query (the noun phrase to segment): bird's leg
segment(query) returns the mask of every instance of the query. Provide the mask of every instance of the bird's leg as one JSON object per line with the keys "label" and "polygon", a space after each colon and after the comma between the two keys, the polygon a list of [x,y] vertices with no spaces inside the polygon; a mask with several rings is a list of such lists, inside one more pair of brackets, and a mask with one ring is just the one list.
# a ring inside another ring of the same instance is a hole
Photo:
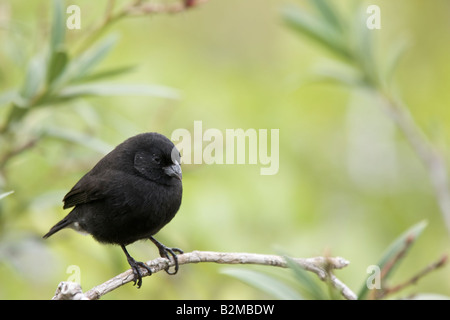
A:
{"label": "bird's leg", "polygon": [[134,275],[134,284],[135,286],[137,282],[137,288],[140,288],[142,284],[142,275],[139,269],[139,267],[141,267],[147,270],[150,276],[152,273],[151,269],[145,264],[146,263],[136,261],[135,259],[131,257],[129,253],[127,251],[124,245],[120,245],[125,254],[127,258],[127,260],[129,264],[130,265]]}
{"label": "bird's leg", "polygon": [[178,248],[171,248],[167,247],[161,243],[151,236],[150,235],[150,240],[156,245],[159,251],[161,257],[166,258],[170,261],[170,257],[171,255],[174,261],[174,271],[172,272],[169,271],[169,266],[168,268],[164,270],[170,275],[174,275],[178,272],[179,266],[178,262],[177,253],[182,254],[184,254],[182,250]]}

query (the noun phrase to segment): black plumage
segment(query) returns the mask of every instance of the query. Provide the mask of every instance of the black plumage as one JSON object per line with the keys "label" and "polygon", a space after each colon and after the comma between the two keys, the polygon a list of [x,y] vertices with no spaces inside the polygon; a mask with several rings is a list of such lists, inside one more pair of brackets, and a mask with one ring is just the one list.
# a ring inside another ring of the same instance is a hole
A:
{"label": "black plumage", "polygon": [[142,277],[139,267],[143,267],[151,274],[150,268],[142,262],[135,261],[126,250],[125,246],[141,239],[149,239],[158,247],[160,255],[169,259],[173,257],[175,264],[175,272],[166,271],[170,274],[175,274],[178,270],[178,261],[175,253],[183,253],[180,249],[166,247],[152,237],[173,218],[181,205],[182,193],[182,177],[180,163],[180,154],[172,142],[163,135],[156,133],[143,133],[128,139],[119,145],[102,159],[85,175],[74,186],[66,195],[63,200],[65,209],[75,207],[68,215],[54,226],[50,230],[43,238],[47,238],[61,229],[68,227],[84,233],[90,234],[99,242],[120,245],[126,255],[135,276],[135,282],[140,287],[142,283]]}

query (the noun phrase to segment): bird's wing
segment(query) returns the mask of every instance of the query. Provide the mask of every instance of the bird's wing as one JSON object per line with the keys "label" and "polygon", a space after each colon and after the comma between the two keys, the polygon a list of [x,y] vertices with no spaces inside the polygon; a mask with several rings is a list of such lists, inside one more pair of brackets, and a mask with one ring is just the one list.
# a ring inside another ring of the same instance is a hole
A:
{"label": "bird's wing", "polygon": [[108,184],[108,181],[94,176],[94,175],[87,174],[77,182],[77,183],[65,196],[63,200],[64,204],[63,208],[65,209],[73,207],[77,205],[91,202],[97,200],[103,199],[107,197],[104,186]]}

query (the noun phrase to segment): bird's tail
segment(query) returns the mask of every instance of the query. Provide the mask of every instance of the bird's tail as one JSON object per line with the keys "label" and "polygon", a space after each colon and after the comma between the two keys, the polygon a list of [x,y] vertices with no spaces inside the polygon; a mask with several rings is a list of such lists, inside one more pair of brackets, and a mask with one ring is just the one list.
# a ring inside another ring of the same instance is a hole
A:
{"label": "bird's tail", "polygon": [[73,222],[71,221],[67,218],[69,217],[65,217],[64,219],[60,221],[50,229],[48,233],[46,233],[43,237],[44,239],[49,237],[60,230],[64,228],[69,226]]}

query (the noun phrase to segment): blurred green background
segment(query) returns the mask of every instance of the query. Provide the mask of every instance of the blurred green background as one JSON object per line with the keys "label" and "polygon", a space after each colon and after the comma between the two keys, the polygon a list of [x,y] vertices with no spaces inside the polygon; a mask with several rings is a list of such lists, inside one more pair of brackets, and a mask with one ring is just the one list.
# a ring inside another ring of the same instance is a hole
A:
{"label": "blurred green background", "polygon": [[[312,12],[308,1],[212,0],[196,8],[173,15],[160,14],[122,19],[106,30],[99,41],[113,34],[117,37],[116,45],[96,69],[100,70],[133,65],[132,71],[103,80],[110,83],[160,85],[176,90],[178,98],[137,95],[83,97],[62,103],[45,105],[29,113],[15,129],[13,143],[25,143],[42,132],[48,132],[34,146],[10,159],[2,170],[0,192],[15,191],[0,201],[0,299],[50,299],[59,282],[68,279],[67,268],[72,265],[80,267],[82,289],[87,290],[130,268],[119,246],[102,246],[90,238],[67,229],[44,241],[41,236],[68,212],[62,209],[62,197],[105,153],[130,136],[147,131],[157,131],[169,136],[177,128],[193,129],[194,120],[202,120],[203,129],[280,129],[279,172],[271,176],[260,175],[260,165],[187,165],[183,167],[184,196],[181,208],[175,219],[155,237],[165,244],[182,248],[186,252],[197,250],[275,254],[280,250],[294,257],[308,257],[327,254],[347,258],[352,264],[334,273],[356,293],[365,282],[367,267],[376,263],[388,245],[407,228],[426,218],[428,226],[391,279],[392,284],[404,281],[449,250],[448,235],[425,168],[390,118],[370,99],[352,88],[313,80],[315,70],[335,64],[339,59],[316,43],[286,27],[280,11],[289,3]],[[382,30],[374,30],[376,41],[375,53],[381,58],[392,44],[408,38],[409,45],[395,72],[395,86],[418,124],[436,148],[448,159],[450,83],[450,2],[445,0],[424,1],[418,0],[380,1]],[[30,58],[48,46],[52,21],[52,2],[44,0],[0,1],[0,94],[22,86]],[[183,265],[176,277],[160,273],[145,279],[140,291],[128,284],[107,295],[103,299],[264,299],[270,296],[222,273],[224,266],[213,264]],[[81,8],[81,30],[67,30],[66,45],[72,56],[93,27],[102,21],[107,1],[80,0],[75,3]],[[419,291],[450,295],[450,270],[447,266],[432,273],[398,295],[403,297]],[[156,248],[149,241],[132,244],[128,250],[136,260],[146,261],[158,256]],[[351,8],[359,4],[367,7],[371,1],[339,1],[338,10],[347,21],[352,19]],[[12,104],[0,100],[0,126],[7,119]],[[0,141],[0,156],[6,153],[12,142],[4,136]],[[117,9],[129,1],[116,1]],[[289,273],[285,270],[270,270],[271,273]]]}

